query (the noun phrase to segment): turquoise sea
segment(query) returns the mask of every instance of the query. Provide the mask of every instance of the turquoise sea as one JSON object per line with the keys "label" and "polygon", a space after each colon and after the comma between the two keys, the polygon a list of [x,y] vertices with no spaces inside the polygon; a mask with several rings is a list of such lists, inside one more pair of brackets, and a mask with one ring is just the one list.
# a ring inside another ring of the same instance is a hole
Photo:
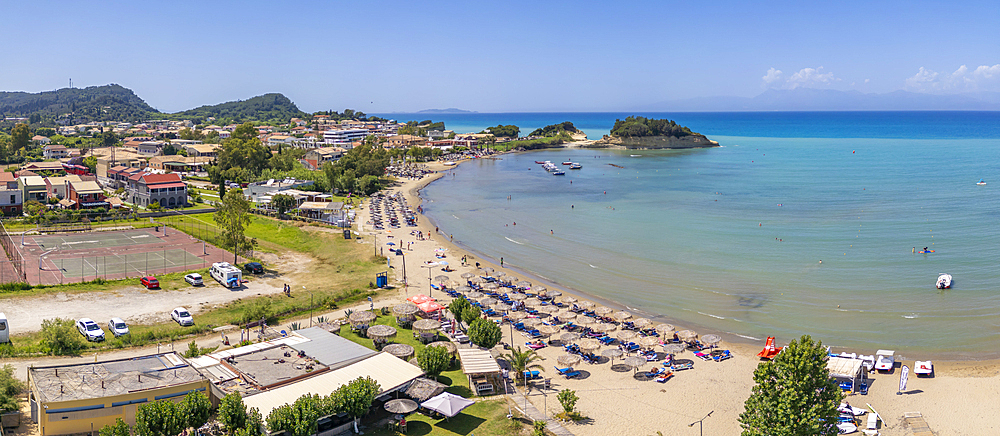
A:
{"label": "turquoise sea", "polygon": [[[908,357],[964,358],[1000,355],[1000,269],[997,264],[1000,241],[1000,112],[843,112],[839,113],[689,113],[644,115],[671,118],[721,143],[724,147],[681,151],[564,149],[536,151],[465,163],[423,191],[425,213],[460,245],[568,288],[606,298],[649,314],[661,314],[681,326],[727,332],[757,339],[776,335],[781,343],[806,332],[841,351],[872,353],[879,348],[895,349]],[[619,114],[529,114],[391,115],[398,120],[434,118],[461,132],[503,123],[522,126],[522,134],[538,126],[569,120],[595,138],[607,132]],[[580,162],[584,168],[557,178],[542,170],[535,160]],[[935,290],[935,279],[943,271],[956,278],[951,290]],[[913,254],[927,245],[934,254]],[[989,184],[977,187],[980,177]]]}

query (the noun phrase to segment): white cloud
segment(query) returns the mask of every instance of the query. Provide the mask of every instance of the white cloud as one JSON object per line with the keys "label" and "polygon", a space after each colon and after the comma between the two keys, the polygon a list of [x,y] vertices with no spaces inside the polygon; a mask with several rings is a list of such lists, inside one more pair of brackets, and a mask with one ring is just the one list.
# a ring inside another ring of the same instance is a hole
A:
{"label": "white cloud", "polygon": [[787,89],[794,89],[802,87],[807,88],[814,88],[827,87],[842,80],[833,76],[833,72],[823,72],[823,66],[816,68],[804,68],[786,78],[783,76],[782,71],[771,67],[762,78],[763,81],[762,86],[766,88]]}
{"label": "white cloud", "polygon": [[970,72],[967,66],[963,65],[950,74],[943,74],[921,67],[915,75],[905,80],[905,87],[911,91],[938,93],[981,91],[991,91],[1000,90],[1000,63],[992,66],[983,65]]}

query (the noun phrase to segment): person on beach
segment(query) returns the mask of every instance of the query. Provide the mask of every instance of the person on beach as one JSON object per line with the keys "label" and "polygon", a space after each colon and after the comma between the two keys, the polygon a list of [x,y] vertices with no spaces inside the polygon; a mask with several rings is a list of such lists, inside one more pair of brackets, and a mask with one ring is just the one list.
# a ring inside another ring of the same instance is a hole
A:
{"label": "person on beach", "polygon": [[500,265],[502,269],[504,265],[504,260],[502,256],[500,259]]}

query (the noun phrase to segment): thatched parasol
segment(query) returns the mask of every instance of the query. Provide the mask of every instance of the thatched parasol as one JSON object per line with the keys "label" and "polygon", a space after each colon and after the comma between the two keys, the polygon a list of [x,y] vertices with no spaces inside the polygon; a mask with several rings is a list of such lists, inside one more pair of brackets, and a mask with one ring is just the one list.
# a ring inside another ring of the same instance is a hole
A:
{"label": "thatched parasol", "polygon": [[438,382],[422,377],[414,380],[406,390],[404,394],[417,401],[422,402],[427,400],[444,392],[448,386]]}
{"label": "thatched parasol", "polygon": [[561,302],[568,304],[572,304],[577,302],[578,300],[577,298],[570,296],[565,296],[560,299]]}
{"label": "thatched parasol", "polygon": [[562,292],[557,290],[549,290],[544,292],[547,297],[558,297],[562,295]]}
{"label": "thatched parasol", "polygon": [[474,283],[479,284],[486,282],[487,280],[480,276],[476,276],[469,280]]}
{"label": "thatched parasol", "polygon": [[490,267],[486,267],[482,270],[488,274],[490,274],[494,272],[494,268]]}
{"label": "thatched parasol", "polygon": [[581,325],[588,325],[596,323],[596,321],[594,318],[586,316],[578,316],[577,320],[575,322],[576,324]]}
{"label": "thatched parasol", "polygon": [[373,339],[387,339],[395,336],[398,333],[394,327],[387,325],[373,325],[367,329],[367,336]]}
{"label": "thatched parasol", "polygon": [[601,355],[610,359],[608,360],[612,360],[617,357],[621,357],[624,353],[620,348],[609,348],[602,351]]}
{"label": "thatched parasol", "polygon": [[592,351],[596,350],[600,348],[602,344],[596,339],[590,338],[586,338],[578,340],[577,344],[581,350],[588,351]]}
{"label": "thatched parasol", "polygon": [[441,328],[441,324],[439,321],[431,319],[422,319],[413,323],[412,330],[419,333],[425,333],[437,331]]}
{"label": "thatched parasol", "polygon": [[632,316],[632,314],[628,312],[623,311],[619,311],[619,312],[614,313],[613,318],[620,322],[630,319]]}
{"label": "thatched parasol", "polygon": [[536,306],[536,310],[542,313],[545,313],[550,314],[558,311],[559,309],[558,307],[551,305],[541,305],[537,307]]}
{"label": "thatched parasol", "polygon": [[644,329],[651,325],[653,323],[647,318],[638,318],[633,321],[633,325],[637,328],[640,329]]}
{"label": "thatched parasol", "polygon": [[511,310],[511,305],[506,303],[500,303],[493,306],[494,310],[501,312],[507,312]]}
{"label": "thatched parasol", "polygon": [[524,280],[525,281],[520,281],[516,283],[516,286],[524,288],[527,288],[531,286],[531,282]]}
{"label": "thatched parasol", "polygon": [[506,273],[502,271],[499,271],[495,272],[494,276],[499,278],[500,277],[506,276]]}
{"label": "thatched parasol", "polygon": [[460,293],[464,293],[471,292],[472,288],[466,285],[461,285],[463,286],[458,286],[455,290]]}
{"label": "thatched parasol", "polygon": [[564,309],[558,311],[555,315],[557,317],[564,322],[568,322],[574,320],[577,316],[577,314],[571,311]]}
{"label": "thatched parasol", "polygon": [[672,343],[670,344],[664,344],[662,347],[665,353],[672,355],[678,354],[683,352],[687,347],[683,344]]}
{"label": "thatched parasol", "polygon": [[495,290],[499,288],[498,284],[494,282],[488,282],[490,283],[485,283],[483,286],[484,289],[491,290]]}
{"label": "thatched parasol", "polygon": [[470,299],[478,299],[483,297],[485,295],[481,292],[477,291],[472,291],[467,293],[466,292],[465,296]]}
{"label": "thatched parasol", "polygon": [[518,311],[514,311],[516,312],[511,312],[507,314],[507,317],[513,321],[518,321],[523,319],[527,317],[527,313]]}
{"label": "thatched parasol", "polygon": [[623,342],[628,341],[632,339],[636,336],[636,332],[628,330],[622,330],[618,332],[617,331],[616,337],[618,340]]}
{"label": "thatched parasol", "polygon": [[532,327],[537,326],[537,325],[542,323],[541,319],[537,318],[526,318],[522,320],[522,324],[526,327]]}
{"label": "thatched parasol", "polygon": [[548,289],[544,286],[537,286],[531,289],[531,290],[537,294],[540,293],[544,292]]}
{"label": "thatched parasol", "polygon": [[461,274],[460,277],[464,279],[468,279],[473,277],[476,275],[470,272],[466,272]]}
{"label": "thatched parasol", "polygon": [[589,310],[595,307],[595,303],[594,303],[590,301],[582,301],[578,303],[578,307],[585,309],[585,310]]}
{"label": "thatched parasol", "polygon": [[655,327],[655,331],[664,336],[672,336],[675,329],[673,325],[669,324],[660,324]]}
{"label": "thatched parasol", "polygon": [[480,300],[479,299],[479,303],[484,306],[491,306],[498,303],[497,299],[493,297],[487,297]]}
{"label": "thatched parasol", "polygon": [[608,323],[598,323],[592,327],[591,326],[592,330],[602,333],[608,333],[617,330],[618,326]]}
{"label": "thatched parasol", "polygon": [[634,369],[637,369],[647,363],[645,357],[639,356],[631,356],[633,357],[628,357],[623,360],[624,364]]}
{"label": "thatched parasol", "polygon": [[417,306],[411,303],[403,303],[397,305],[393,307],[393,313],[398,317],[409,317],[414,315],[420,310]]}
{"label": "thatched parasol", "polygon": [[394,400],[387,401],[384,406],[385,410],[393,414],[408,414],[416,410],[420,406],[415,401],[408,399],[392,399]]}
{"label": "thatched parasol", "polygon": [[429,347],[432,346],[442,347],[446,349],[450,355],[455,355],[457,352],[457,346],[453,342],[447,341],[436,341],[428,344]]}
{"label": "thatched parasol", "polygon": [[558,357],[557,361],[560,365],[571,366],[578,364],[582,360],[581,356],[573,354],[566,354]]}
{"label": "thatched parasol", "polygon": [[568,343],[580,339],[580,334],[573,332],[567,332],[562,334],[557,338],[564,343]]}
{"label": "thatched parasol", "polygon": [[408,344],[396,343],[394,344],[390,344],[384,347],[383,350],[384,351],[395,356],[404,360],[407,360],[414,355],[414,348]]}
{"label": "thatched parasol", "polygon": [[646,336],[639,339],[638,344],[645,348],[650,348],[660,344],[660,338],[653,336]]}
{"label": "thatched parasol", "polygon": [[722,337],[718,335],[714,334],[709,334],[701,337],[701,342],[708,345],[713,346],[717,345],[722,341]]}
{"label": "thatched parasol", "polygon": [[599,316],[605,316],[612,313],[614,310],[611,308],[603,306],[601,306],[594,309],[595,314]]}
{"label": "thatched parasol", "polygon": [[435,276],[433,280],[436,282],[441,283],[446,282],[451,279],[448,276],[444,275],[437,275],[439,276]]}
{"label": "thatched parasol", "polygon": [[375,313],[368,311],[361,310],[352,312],[349,318],[350,323],[354,326],[364,325],[369,323],[377,318],[377,316]]}
{"label": "thatched parasol", "polygon": [[508,296],[511,300],[520,301],[524,300],[528,298],[528,296],[522,293],[513,293],[508,295]]}
{"label": "thatched parasol", "polygon": [[676,333],[678,338],[683,341],[688,342],[692,341],[697,339],[697,333],[691,330],[683,330]]}
{"label": "thatched parasol", "polygon": [[544,336],[550,336],[560,332],[561,330],[559,327],[550,325],[541,325],[536,329]]}

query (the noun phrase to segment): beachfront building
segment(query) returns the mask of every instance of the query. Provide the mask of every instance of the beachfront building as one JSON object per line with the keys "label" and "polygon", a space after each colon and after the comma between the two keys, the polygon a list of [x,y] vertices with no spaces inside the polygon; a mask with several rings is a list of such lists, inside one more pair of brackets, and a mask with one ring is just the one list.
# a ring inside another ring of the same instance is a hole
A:
{"label": "beachfront building", "polygon": [[5,215],[20,215],[22,211],[22,193],[18,181],[12,172],[0,172],[0,210]]}
{"label": "beachfront building", "polygon": [[408,148],[414,146],[425,146],[428,140],[425,138],[413,135],[405,135],[398,135],[388,136],[385,145],[388,148]]}
{"label": "beachfront building", "polygon": [[189,392],[196,391],[206,392],[210,385],[206,378],[175,353],[171,352],[133,358],[91,363],[37,367],[28,368],[28,380],[30,415],[33,422],[37,423],[41,436],[92,433],[120,418],[129,425],[135,425],[135,414],[139,405],[159,400],[181,401]]}
{"label": "beachfront building", "polygon": [[147,208],[153,203],[157,203],[164,208],[187,207],[187,197],[186,184],[181,180],[179,175],[173,173],[164,174],[138,173],[128,178],[128,185],[126,189],[128,201],[135,205]]}
{"label": "beachfront building", "polygon": [[243,190],[245,196],[252,202],[259,202],[261,197],[266,196],[272,196],[287,190],[313,186],[314,181],[308,180],[299,180],[292,178],[287,178],[282,180],[271,179],[266,181],[251,183]]}
{"label": "beachfront building", "polygon": [[337,129],[327,130],[323,132],[324,142],[328,144],[336,144],[347,149],[352,148],[352,143],[356,141],[363,141],[367,136],[371,134],[367,129],[361,128],[349,128],[345,129]]}

